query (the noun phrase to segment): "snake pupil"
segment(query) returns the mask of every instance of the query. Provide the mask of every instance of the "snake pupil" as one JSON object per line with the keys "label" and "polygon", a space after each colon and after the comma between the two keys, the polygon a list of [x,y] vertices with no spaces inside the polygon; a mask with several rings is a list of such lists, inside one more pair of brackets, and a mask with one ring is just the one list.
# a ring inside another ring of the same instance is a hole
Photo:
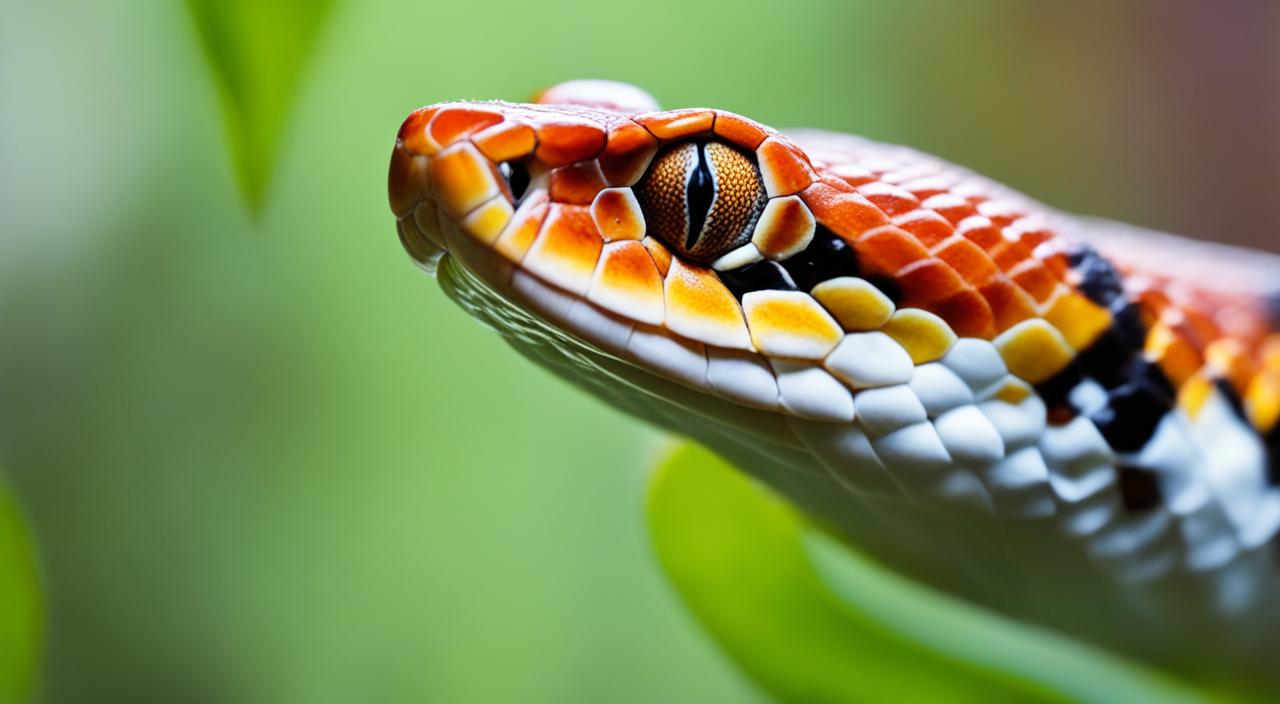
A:
{"label": "snake pupil", "polygon": [[691,171],[687,185],[686,196],[688,206],[689,226],[686,235],[685,250],[693,250],[704,228],[707,217],[715,198],[715,186],[709,166],[704,143],[697,143],[696,165]]}
{"label": "snake pupil", "polygon": [[531,181],[530,175],[526,166],[520,162],[504,162],[499,165],[499,171],[507,182],[514,201],[518,202],[526,193]]}

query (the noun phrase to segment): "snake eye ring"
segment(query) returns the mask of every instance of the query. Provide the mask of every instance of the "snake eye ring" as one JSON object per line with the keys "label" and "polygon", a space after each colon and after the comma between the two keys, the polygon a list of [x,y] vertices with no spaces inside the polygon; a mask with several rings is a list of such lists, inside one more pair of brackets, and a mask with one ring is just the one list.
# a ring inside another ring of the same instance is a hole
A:
{"label": "snake eye ring", "polygon": [[768,198],[759,170],[752,156],[735,147],[716,141],[698,141],[673,145],[658,153],[644,175],[634,189],[650,231],[690,260],[707,263],[750,241],[753,228]]}

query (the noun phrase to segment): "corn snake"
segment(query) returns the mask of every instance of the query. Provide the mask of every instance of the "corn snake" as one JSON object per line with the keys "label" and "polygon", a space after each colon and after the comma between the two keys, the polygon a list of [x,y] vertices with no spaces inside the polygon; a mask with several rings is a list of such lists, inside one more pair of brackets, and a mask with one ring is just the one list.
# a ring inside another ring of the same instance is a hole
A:
{"label": "corn snake", "polygon": [[400,128],[390,166],[390,200],[403,246],[461,306],[538,363],[633,415],[700,441],[907,576],[992,608],[1199,677],[1239,676],[1266,682],[1276,658],[1267,644],[1280,623],[1275,601],[1280,510],[1280,258],[1061,214],[977,175],[909,149],[811,129],[783,133],[724,110],[661,110],[644,91],[621,84],[586,81],[556,85],[530,103],[446,102],[413,112]]}

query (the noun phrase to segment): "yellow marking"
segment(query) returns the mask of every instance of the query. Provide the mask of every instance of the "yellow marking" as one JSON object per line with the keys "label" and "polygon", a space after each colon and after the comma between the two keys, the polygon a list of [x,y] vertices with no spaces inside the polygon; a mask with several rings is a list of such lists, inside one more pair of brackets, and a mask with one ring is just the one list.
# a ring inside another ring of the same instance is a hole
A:
{"label": "yellow marking", "polygon": [[843,337],[843,332],[832,318],[807,294],[796,291],[757,291],[746,294],[743,299],[743,306],[752,340],[756,348],[768,355],[775,356],[817,359],[825,357]]}
{"label": "yellow marking", "polygon": [[819,284],[812,289],[812,294],[840,323],[845,330],[852,332],[876,330],[883,326],[894,313],[895,307],[891,299],[869,282],[862,279],[850,277],[839,277]]}
{"label": "yellow marking", "polygon": [[462,229],[480,241],[491,245],[500,236],[513,214],[513,208],[503,195],[492,199],[469,214],[461,223]]}
{"label": "yellow marking", "polygon": [[1177,403],[1192,421],[1198,418],[1214,389],[1212,382],[1201,372],[1194,375],[1179,389]]}
{"label": "yellow marking", "polygon": [[1112,324],[1112,317],[1106,309],[1094,303],[1084,296],[1074,292],[1068,292],[1057,297],[1044,316],[1047,321],[1059,330],[1070,347],[1078,351],[1085,349],[1097,339]]}
{"label": "yellow marking", "polygon": [[1226,380],[1236,389],[1242,393],[1247,387],[1256,370],[1256,366],[1248,351],[1239,340],[1228,338],[1222,338],[1211,342],[1205,351],[1206,365],[1213,375]]}
{"label": "yellow marking", "polygon": [[1144,354],[1147,359],[1156,361],[1175,387],[1180,387],[1203,366],[1203,359],[1191,343],[1179,335],[1170,327],[1163,323],[1157,323],[1150,331],[1145,341]]}
{"label": "yellow marking", "polygon": [[1069,365],[1074,358],[1074,352],[1057,328],[1042,319],[1034,318],[1020,323],[999,336],[993,343],[1003,358],[1010,372],[1029,383],[1036,384],[1047,380]]}
{"label": "yellow marking", "polygon": [[1024,382],[1017,380],[1012,380],[1005,384],[993,397],[993,398],[1012,405],[1016,405],[1021,403],[1031,395],[1031,387]]}
{"label": "yellow marking", "polygon": [[1250,420],[1255,428],[1261,433],[1266,434],[1275,428],[1280,419],[1280,376],[1273,375],[1269,372],[1265,372],[1256,376],[1251,383],[1245,397],[1245,404]]}
{"label": "yellow marking", "polygon": [[738,301],[712,270],[674,259],[665,282],[666,322],[668,328],[680,335],[719,347],[734,348],[753,351],[751,339]]}
{"label": "yellow marking", "polygon": [[937,360],[944,356],[956,342],[957,337],[948,324],[936,315],[920,309],[906,309],[897,311],[883,327],[882,331],[896,341],[907,350],[914,364],[918,365]]}

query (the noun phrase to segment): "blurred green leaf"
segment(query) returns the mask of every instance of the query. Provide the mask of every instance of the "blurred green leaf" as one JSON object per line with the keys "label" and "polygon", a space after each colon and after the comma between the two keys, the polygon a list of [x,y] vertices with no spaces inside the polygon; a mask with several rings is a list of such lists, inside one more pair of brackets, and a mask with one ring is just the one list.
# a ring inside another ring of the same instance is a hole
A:
{"label": "blurred green leaf", "polygon": [[7,704],[27,701],[31,695],[37,669],[43,619],[34,554],[29,534],[14,497],[4,479],[0,475],[0,703]]}
{"label": "blurred green leaf", "polygon": [[333,5],[332,0],[187,0],[201,42],[212,68],[218,87],[238,183],[250,210],[255,213],[261,208],[278,150],[278,143],[295,96],[298,79],[307,61],[319,30]]}
{"label": "blurred green leaf", "polygon": [[692,611],[730,656],[773,697],[789,702],[932,701],[1199,701],[1199,696],[1146,671],[1068,639],[1001,618],[902,579],[808,525],[788,505],[710,453],[694,445],[684,443],[665,457],[651,482],[648,507],[650,527],[660,561]]}

